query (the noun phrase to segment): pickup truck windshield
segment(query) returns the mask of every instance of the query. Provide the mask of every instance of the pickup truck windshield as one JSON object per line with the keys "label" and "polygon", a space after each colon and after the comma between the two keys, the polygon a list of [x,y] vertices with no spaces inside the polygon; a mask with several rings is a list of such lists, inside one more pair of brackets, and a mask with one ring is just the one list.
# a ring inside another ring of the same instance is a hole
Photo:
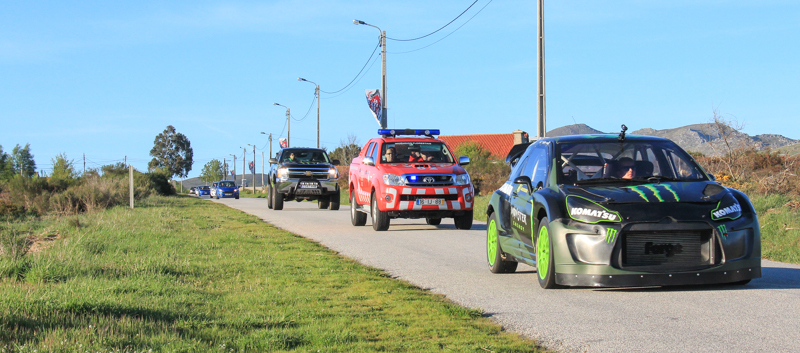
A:
{"label": "pickup truck windshield", "polygon": [[316,150],[288,149],[284,151],[281,157],[281,162],[309,164],[330,163],[330,161],[327,155],[324,151]]}

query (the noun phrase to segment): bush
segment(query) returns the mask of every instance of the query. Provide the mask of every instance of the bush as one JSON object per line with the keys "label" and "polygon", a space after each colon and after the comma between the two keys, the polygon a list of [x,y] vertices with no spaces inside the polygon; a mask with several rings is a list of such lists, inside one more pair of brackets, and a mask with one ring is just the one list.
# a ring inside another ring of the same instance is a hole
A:
{"label": "bush", "polygon": [[466,156],[470,158],[470,164],[465,167],[471,178],[476,195],[481,195],[490,193],[499,188],[507,179],[510,172],[510,167],[500,160],[493,157],[490,152],[474,141],[469,141],[459,146],[456,150],[456,155],[461,156]]}

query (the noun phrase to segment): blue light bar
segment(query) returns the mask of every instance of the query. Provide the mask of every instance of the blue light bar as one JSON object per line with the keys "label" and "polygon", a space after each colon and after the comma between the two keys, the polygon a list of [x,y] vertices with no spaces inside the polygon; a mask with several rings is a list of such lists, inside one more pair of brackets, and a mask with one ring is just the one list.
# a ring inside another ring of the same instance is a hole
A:
{"label": "blue light bar", "polygon": [[440,135],[440,129],[379,129],[377,134],[384,136],[410,135],[423,135],[425,136]]}

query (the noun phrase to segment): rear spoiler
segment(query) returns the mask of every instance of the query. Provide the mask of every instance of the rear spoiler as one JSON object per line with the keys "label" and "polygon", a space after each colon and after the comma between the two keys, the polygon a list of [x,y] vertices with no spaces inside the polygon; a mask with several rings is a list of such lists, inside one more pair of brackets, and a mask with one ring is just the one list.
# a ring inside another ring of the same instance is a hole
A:
{"label": "rear spoiler", "polygon": [[521,156],[526,150],[527,148],[532,142],[520,144],[513,146],[508,153],[504,162],[512,167],[513,167]]}

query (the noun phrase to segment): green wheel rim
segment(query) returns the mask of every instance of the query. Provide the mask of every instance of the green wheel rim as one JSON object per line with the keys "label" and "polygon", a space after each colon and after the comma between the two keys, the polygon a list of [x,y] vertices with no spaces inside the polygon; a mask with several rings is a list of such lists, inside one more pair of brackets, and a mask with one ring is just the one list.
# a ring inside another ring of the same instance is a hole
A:
{"label": "green wheel rim", "polygon": [[547,227],[541,227],[538,238],[537,243],[537,271],[540,279],[544,280],[547,275],[549,264],[550,258],[549,233]]}
{"label": "green wheel rim", "polygon": [[487,257],[489,265],[492,266],[494,265],[496,259],[497,243],[497,230],[495,221],[491,220],[487,229]]}

